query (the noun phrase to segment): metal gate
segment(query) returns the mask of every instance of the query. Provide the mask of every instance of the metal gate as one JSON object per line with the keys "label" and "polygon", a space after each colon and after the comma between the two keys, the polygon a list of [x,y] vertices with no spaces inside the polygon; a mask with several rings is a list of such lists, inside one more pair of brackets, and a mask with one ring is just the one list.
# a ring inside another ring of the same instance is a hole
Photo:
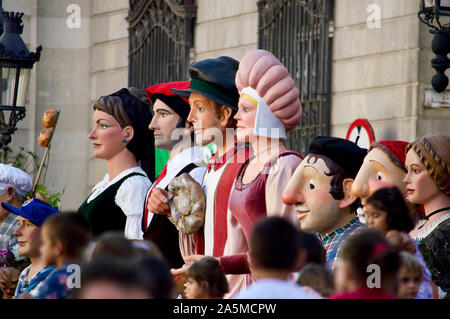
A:
{"label": "metal gate", "polygon": [[258,36],[258,47],[270,51],[286,66],[296,83],[299,92],[303,110],[302,122],[297,128],[288,133],[286,144],[288,148],[296,151],[305,156],[310,142],[316,135],[330,135],[330,107],[332,46],[333,10],[333,0],[258,0],[259,19]]}
{"label": "metal gate", "polygon": [[129,16],[126,18],[129,23],[129,85],[143,89],[157,83],[173,81],[188,80],[188,75],[187,71],[190,63],[190,51],[193,46],[193,35],[196,10],[195,0],[130,0]]}

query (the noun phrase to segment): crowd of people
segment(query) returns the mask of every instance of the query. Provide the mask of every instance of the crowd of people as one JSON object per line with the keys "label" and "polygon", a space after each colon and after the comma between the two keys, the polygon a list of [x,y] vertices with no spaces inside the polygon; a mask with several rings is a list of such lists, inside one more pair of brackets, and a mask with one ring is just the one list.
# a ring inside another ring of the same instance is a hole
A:
{"label": "crowd of people", "polygon": [[[32,187],[31,177],[23,171],[10,165],[0,164],[0,287],[3,298],[78,299],[104,298],[209,299],[231,298],[244,299],[442,299],[450,296],[450,135],[436,134],[420,137],[413,141],[385,140],[373,142],[367,150],[347,139],[317,135],[310,144],[306,155],[286,149],[283,143],[289,131],[301,124],[302,109],[295,83],[282,63],[266,50],[255,50],[246,54],[240,62],[227,56],[195,62],[189,68],[190,80],[155,84],[142,91],[135,88],[123,89],[98,99],[93,106],[93,127],[88,136],[93,145],[95,157],[106,161],[107,174],[92,190],[76,212],[61,212],[41,198],[26,198]],[[154,162],[151,138],[155,146],[169,152],[168,162],[155,180],[149,175]],[[215,152],[205,164],[202,147],[212,144]],[[185,197],[175,197],[172,190],[180,185],[179,178],[183,178]],[[361,209],[366,220],[358,220]]]}

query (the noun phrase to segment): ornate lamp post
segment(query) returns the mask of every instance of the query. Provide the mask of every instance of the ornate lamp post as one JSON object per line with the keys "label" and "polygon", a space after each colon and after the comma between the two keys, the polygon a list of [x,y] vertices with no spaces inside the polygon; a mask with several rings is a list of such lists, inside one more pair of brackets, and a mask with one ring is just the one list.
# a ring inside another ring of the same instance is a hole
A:
{"label": "ornate lamp post", "polygon": [[[1,75],[0,90],[1,97],[0,110],[0,146],[4,151],[3,162],[7,161],[6,160],[8,145],[11,141],[11,135],[15,133],[17,122],[25,118],[25,106],[30,78],[31,70],[35,62],[39,60],[42,46],[37,47],[36,52],[30,52],[26,46],[20,35],[23,31],[22,17],[24,13],[2,11],[4,32],[0,38],[0,71]],[[9,118],[5,118],[5,111],[9,111]]]}
{"label": "ornate lamp post", "polygon": [[432,41],[432,50],[436,55],[431,61],[431,66],[436,70],[436,74],[433,77],[431,82],[434,89],[439,93],[443,91],[447,88],[449,81],[448,77],[445,74],[446,69],[450,67],[450,60],[447,56],[450,52],[450,28],[447,17],[447,23],[445,24],[441,22],[442,16],[450,17],[450,0],[422,0],[421,5],[421,10],[418,14],[419,20],[430,27],[430,32],[435,35]]}

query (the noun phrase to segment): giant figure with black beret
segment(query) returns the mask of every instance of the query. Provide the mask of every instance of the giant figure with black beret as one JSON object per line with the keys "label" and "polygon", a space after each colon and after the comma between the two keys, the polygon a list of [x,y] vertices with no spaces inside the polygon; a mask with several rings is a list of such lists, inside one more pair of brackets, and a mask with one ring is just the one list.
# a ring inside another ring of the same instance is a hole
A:
{"label": "giant figure with black beret", "polygon": [[351,193],[352,185],[366,154],[366,150],[359,147],[353,142],[339,138],[318,136],[311,142],[308,154],[296,170],[289,183],[283,193],[283,201],[289,205],[294,205],[300,225],[302,230],[315,232],[319,233],[323,245],[326,250],[327,265],[332,268],[341,246],[348,236],[367,227],[358,220],[356,210],[360,203],[359,199]]}

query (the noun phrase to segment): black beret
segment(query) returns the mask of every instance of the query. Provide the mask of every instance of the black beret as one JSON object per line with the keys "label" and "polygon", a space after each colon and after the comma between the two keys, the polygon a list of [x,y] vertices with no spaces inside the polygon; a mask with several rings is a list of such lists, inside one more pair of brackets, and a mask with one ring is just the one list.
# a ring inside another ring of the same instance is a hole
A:
{"label": "black beret", "polygon": [[189,68],[189,72],[191,79],[191,86],[187,89],[171,89],[171,91],[178,95],[188,98],[191,92],[198,93],[222,105],[224,105],[236,110],[238,109],[239,94],[235,84],[235,78],[239,65],[239,61],[227,56],[223,56],[213,59],[206,59],[192,64]]}
{"label": "black beret", "polygon": [[350,173],[353,178],[355,178],[362,164],[367,153],[367,150],[359,147],[353,142],[345,139],[334,137],[317,136],[310,144],[309,149],[309,153],[311,153],[325,156]]}
{"label": "black beret", "polygon": [[149,106],[145,103],[130,93],[127,88],[123,88],[109,95],[111,96],[118,96],[122,101],[125,112],[132,124],[134,131],[134,135],[130,142],[127,144],[127,148],[133,153],[138,161],[148,156],[151,145],[148,141],[153,138],[152,133],[148,128],[148,126],[152,119],[152,117]]}

